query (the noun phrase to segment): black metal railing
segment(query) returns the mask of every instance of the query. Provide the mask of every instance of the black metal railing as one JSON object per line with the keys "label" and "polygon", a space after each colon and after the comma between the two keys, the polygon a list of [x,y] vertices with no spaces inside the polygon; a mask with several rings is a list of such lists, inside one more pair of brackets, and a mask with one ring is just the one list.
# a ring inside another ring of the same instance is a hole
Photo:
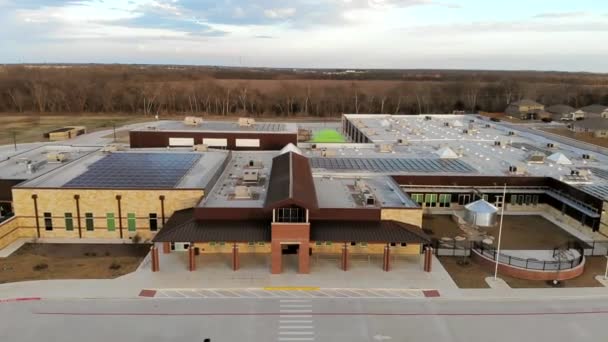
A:
{"label": "black metal railing", "polygon": [[[540,260],[529,258],[526,259],[512,256],[501,253],[498,258],[499,263],[525,269],[548,271],[555,271],[571,269],[581,264],[584,258],[582,253],[571,259],[561,260]],[[483,244],[476,241],[473,245],[473,249],[480,254],[492,260],[496,261],[497,257],[497,252],[495,248]],[[558,254],[554,252],[554,256]]]}

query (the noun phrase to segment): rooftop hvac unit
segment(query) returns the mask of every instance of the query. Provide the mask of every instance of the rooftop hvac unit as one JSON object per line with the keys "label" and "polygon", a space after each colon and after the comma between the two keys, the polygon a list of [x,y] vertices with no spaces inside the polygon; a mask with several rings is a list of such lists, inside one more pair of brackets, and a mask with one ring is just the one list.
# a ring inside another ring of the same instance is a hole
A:
{"label": "rooftop hvac unit", "polygon": [[234,190],[234,198],[237,199],[251,199],[252,197],[252,195],[249,187],[245,186],[236,186]]}
{"label": "rooftop hvac unit", "polygon": [[508,134],[510,136],[514,136],[515,134],[515,132],[513,131],[509,131]]}
{"label": "rooftop hvac unit", "polygon": [[108,153],[120,151],[124,150],[124,148],[122,145],[118,144],[111,144],[104,146],[101,151],[104,153]]}
{"label": "rooftop hvac unit", "polygon": [[474,123],[476,121],[474,119],[470,119],[469,121],[470,123]]}
{"label": "rooftop hvac unit", "polygon": [[511,165],[513,166],[509,166],[509,173],[517,175],[524,175],[526,171],[526,167],[523,165],[517,165],[519,166]]}
{"label": "rooftop hvac unit", "polygon": [[449,122],[445,122],[444,125],[444,126],[449,127],[450,126]]}
{"label": "rooftop hvac unit", "polygon": [[494,141],[494,146],[501,146],[502,144],[502,142],[498,140],[496,141]]}
{"label": "rooftop hvac unit", "polygon": [[67,160],[68,156],[67,153],[63,152],[52,152],[47,154],[47,162],[50,163],[62,163]]}
{"label": "rooftop hvac unit", "polygon": [[379,147],[379,152],[382,153],[389,153],[393,151],[393,145],[391,144],[380,144]]}
{"label": "rooftop hvac unit", "polygon": [[547,148],[555,148],[556,147],[554,143],[547,143]]}
{"label": "rooftop hvac unit", "polygon": [[485,124],[485,128],[491,128],[491,125],[489,124]]}
{"label": "rooftop hvac unit", "polygon": [[570,175],[575,176],[580,176],[580,170],[571,170]]}
{"label": "rooftop hvac unit", "polygon": [[250,127],[255,125],[255,119],[251,118],[245,118],[243,117],[238,119],[238,125],[241,127]]}
{"label": "rooftop hvac unit", "polygon": [[462,133],[465,134],[469,134],[469,130],[467,129],[463,129]]}
{"label": "rooftop hvac unit", "polygon": [[430,116],[425,116],[425,118],[424,119],[428,121],[432,119],[432,117]]}
{"label": "rooftop hvac unit", "polygon": [[190,116],[186,116],[183,121],[185,125],[192,126],[198,126],[202,124],[203,122],[203,118],[201,117]]}
{"label": "rooftop hvac unit", "polygon": [[248,168],[263,168],[263,162],[258,160],[249,160],[249,161],[246,166]]}
{"label": "rooftop hvac unit", "polygon": [[243,177],[242,175],[243,182],[248,183],[257,183],[259,180],[259,175],[258,170],[254,170],[247,170],[243,171]]}
{"label": "rooftop hvac unit", "polygon": [[583,154],[582,157],[582,159],[589,160],[591,159],[591,155],[587,154]]}
{"label": "rooftop hvac unit", "polygon": [[193,151],[201,152],[205,152],[208,151],[208,145],[204,144],[198,144],[193,146]]}
{"label": "rooftop hvac unit", "polygon": [[334,157],[336,156],[336,152],[335,150],[327,149],[323,149],[321,153],[321,156],[324,157]]}

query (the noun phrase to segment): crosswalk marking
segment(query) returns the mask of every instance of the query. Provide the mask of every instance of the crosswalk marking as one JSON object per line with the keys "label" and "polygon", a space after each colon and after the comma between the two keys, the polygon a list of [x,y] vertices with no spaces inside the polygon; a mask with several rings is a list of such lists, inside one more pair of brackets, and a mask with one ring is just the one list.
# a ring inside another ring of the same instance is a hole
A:
{"label": "crosswalk marking", "polygon": [[314,339],[315,338],[309,337],[279,337],[278,341],[313,341]]}
{"label": "crosswalk marking", "polygon": [[313,335],[314,333],[315,332],[301,331],[280,331],[279,334],[282,335]]}
{"label": "crosswalk marking", "polygon": [[308,323],[312,323],[314,321],[310,320],[280,320],[279,323],[284,324],[289,324],[304,323],[304,324]]}

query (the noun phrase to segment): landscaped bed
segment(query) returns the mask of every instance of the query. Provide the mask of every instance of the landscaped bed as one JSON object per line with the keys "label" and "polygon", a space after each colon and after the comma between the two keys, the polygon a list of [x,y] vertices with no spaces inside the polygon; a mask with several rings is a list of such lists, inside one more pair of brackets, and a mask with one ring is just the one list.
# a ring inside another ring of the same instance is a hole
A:
{"label": "landscaped bed", "polygon": [[24,245],[7,258],[0,258],[0,283],[4,283],[31,280],[56,279],[95,279],[114,278],[135,271],[149,251],[151,245],[145,244],[43,244],[29,243]]}
{"label": "landscaped bed", "polygon": [[[463,263],[463,257],[442,257],[438,259],[457,285],[461,288],[487,288],[489,287],[485,280],[486,277],[493,277],[493,271],[483,267],[469,258],[466,263]],[[586,261],[584,273],[579,277],[561,282],[561,287],[601,287],[602,285],[594,277],[598,275],[603,275],[606,264],[606,257],[586,257]],[[548,282],[519,279],[499,274],[499,277],[505,281],[511,288],[548,288],[553,287]]]}
{"label": "landscaped bed", "polygon": [[[544,250],[551,249],[561,246],[570,241],[581,241],[563,229],[541,216],[535,215],[505,215],[503,226],[501,248],[509,250]],[[423,227],[428,234],[432,231],[431,237],[437,239],[444,237],[464,236],[464,232],[459,229],[456,223],[452,220],[450,215],[425,215],[423,219]],[[483,228],[488,234],[494,236],[497,240],[499,227],[497,226],[489,228]]]}

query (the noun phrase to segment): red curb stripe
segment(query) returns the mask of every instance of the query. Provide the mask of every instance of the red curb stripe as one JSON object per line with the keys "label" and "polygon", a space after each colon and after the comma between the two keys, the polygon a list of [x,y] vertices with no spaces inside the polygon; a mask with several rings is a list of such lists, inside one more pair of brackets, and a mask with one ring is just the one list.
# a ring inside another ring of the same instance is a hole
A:
{"label": "red curb stripe", "polygon": [[19,297],[21,298],[16,298],[0,299],[0,303],[6,302],[10,302],[29,301],[37,301],[43,299],[40,297]]}
{"label": "red curb stripe", "polygon": [[[527,312],[505,313],[468,313],[464,312],[448,313],[359,313],[345,312],[323,313],[307,313],[307,315],[320,316],[543,316],[566,315],[580,315],[603,314],[608,314],[608,309],[601,311],[583,311],[561,312]],[[91,312],[33,312],[37,315],[51,315],[74,316],[277,316],[300,315],[302,313],[256,313],[244,312],[240,313],[236,312],[232,313],[155,313],[143,312],[139,313],[133,312],[124,313],[116,312],[95,313]]]}

